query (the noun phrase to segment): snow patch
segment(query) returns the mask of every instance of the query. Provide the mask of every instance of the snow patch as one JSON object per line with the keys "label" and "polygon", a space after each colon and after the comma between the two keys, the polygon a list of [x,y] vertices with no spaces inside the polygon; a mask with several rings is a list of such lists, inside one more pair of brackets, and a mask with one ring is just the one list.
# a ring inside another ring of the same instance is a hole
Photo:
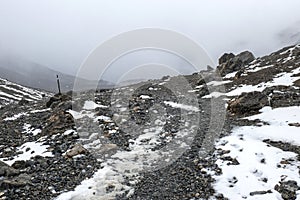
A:
{"label": "snow patch", "polygon": [[48,145],[43,145],[42,143],[36,142],[28,142],[22,145],[23,146],[18,147],[18,151],[22,151],[23,153],[16,156],[11,160],[6,160],[6,158],[0,158],[0,160],[4,162],[9,165],[12,165],[15,161],[24,160],[30,160],[31,157],[39,156],[48,157],[52,157],[53,155],[52,153],[47,151]]}
{"label": "snow patch", "polygon": [[208,95],[203,96],[202,98],[218,98],[222,96],[223,96],[227,95],[225,93],[217,92],[213,92]]}
{"label": "snow patch", "polygon": [[164,101],[165,104],[175,108],[178,108],[189,111],[199,112],[199,108],[197,107],[192,106],[188,105],[181,104],[169,101]]}
{"label": "snow patch", "polygon": [[98,104],[93,101],[85,101],[83,108],[84,109],[88,110],[92,110],[99,107],[102,108],[107,108],[107,106],[101,105]]}
{"label": "snow patch", "polygon": [[[264,139],[269,139],[276,141],[288,142],[296,145],[300,145],[300,128],[290,126],[287,124],[300,122],[300,107],[291,107],[272,109],[269,107],[265,107],[259,111],[263,113],[246,118],[250,120],[259,119],[268,123],[271,125],[265,125],[260,127],[256,126],[246,126],[234,128],[231,135],[223,138],[217,144],[215,148],[230,151],[224,155],[221,155],[217,162],[218,166],[222,169],[223,174],[219,176],[212,174],[216,180],[214,187],[216,191],[223,194],[230,199],[281,199],[281,195],[273,187],[281,181],[294,180],[300,185],[300,178],[298,172],[300,163],[297,159],[297,154],[290,152],[284,151],[278,148],[273,147],[263,142]],[[240,165],[230,165],[229,161],[222,159],[225,155],[236,159]],[[273,192],[262,195],[251,196],[250,193],[257,191],[267,191],[270,190]]]}
{"label": "snow patch", "polygon": [[140,98],[143,99],[151,99],[153,98],[147,95],[140,95]]}
{"label": "snow patch", "polygon": [[228,80],[226,81],[212,81],[206,84],[209,86],[218,86],[226,84],[231,82],[233,81]]}
{"label": "snow patch", "polygon": [[268,87],[283,85],[284,86],[292,86],[295,81],[299,79],[299,77],[291,77],[294,75],[300,73],[300,68],[297,68],[288,73],[285,72],[283,73],[278,74],[272,81],[267,82],[258,84],[259,85],[242,85],[231,91],[225,94],[228,96],[237,96],[243,93],[243,92],[247,92],[247,93],[256,91],[260,92],[267,88]]}
{"label": "snow patch", "polygon": [[21,113],[15,114],[14,116],[5,118],[4,121],[12,121],[17,119],[21,117],[22,116],[24,116],[29,115],[27,113],[23,112]]}

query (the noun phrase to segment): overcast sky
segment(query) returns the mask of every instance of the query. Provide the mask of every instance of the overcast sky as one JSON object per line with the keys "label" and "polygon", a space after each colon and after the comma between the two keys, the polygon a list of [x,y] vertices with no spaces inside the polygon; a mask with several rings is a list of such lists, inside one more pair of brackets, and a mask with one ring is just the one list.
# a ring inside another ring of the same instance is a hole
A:
{"label": "overcast sky", "polygon": [[22,1],[12,0],[0,0],[0,49],[10,52],[60,71],[76,74],[77,69],[91,51],[104,41],[119,33],[139,28],[150,27],[168,29],[181,32],[199,43],[207,52],[215,63],[223,52],[239,52],[243,50],[250,50],[257,56],[262,56],[300,39],[299,35],[300,29],[300,0],[294,0],[105,0],[26,0]]}

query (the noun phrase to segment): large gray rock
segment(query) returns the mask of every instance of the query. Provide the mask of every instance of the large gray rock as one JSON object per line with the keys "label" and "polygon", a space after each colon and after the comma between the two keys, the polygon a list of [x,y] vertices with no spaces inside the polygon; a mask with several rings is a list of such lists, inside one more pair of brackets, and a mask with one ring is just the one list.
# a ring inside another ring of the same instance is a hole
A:
{"label": "large gray rock", "polygon": [[242,93],[240,96],[233,100],[229,102],[228,101],[228,105],[227,109],[233,114],[238,115],[252,114],[256,113],[262,108],[267,105],[269,105],[268,97],[264,94],[260,92],[254,91],[256,92],[246,93]]}
{"label": "large gray rock", "polygon": [[235,57],[236,56],[232,53],[226,53],[222,55],[219,59],[219,65],[221,65],[221,64],[225,63],[231,59]]}
{"label": "large gray rock", "polygon": [[242,69],[256,58],[254,56],[251,52],[247,51],[245,51],[235,56],[233,55],[235,54],[224,54],[219,60],[219,65],[217,68],[221,76],[225,76],[227,74],[232,72],[241,70]]}
{"label": "large gray rock", "polygon": [[0,176],[8,176],[6,177],[17,175],[20,173],[19,170],[15,169],[12,167],[11,167],[5,163],[1,161],[0,162]]}
{"label": "large gray rock", "polygon": [[87,149],[86,149],[80,144],[75,144],[74,147],[67,152],[66,155],[67,158],[71,158],[78,155],[83,154],[84,154],[88,153]]}
{"label": "large gray rock", "polygon": [[241,53],[236,56],[236,59],[241,60],[244,64],[248,64],[254,60],[255,59],[254,55],[250,52],[249,51],[245,51]]}
{"label": "large gray rock", "polygon": [[46,103],[46,107],[48,108],[52,108],[53,109],[58,106],[61,102],[66,102],[72,100],[72,96],[71,96],[67,94],[56,94],[50,98]]}
{"label": "large gray rock", "polygon": [[282,182],[281,182],[275,186],[275,190],[281,193],[281,197],[285,200],[294,200],[298,197],[297,196],[296,192],[300,189],[296,181],[288,180],[290,181]]}
{"label": "large gray rock", "polygon": [[31,176],[27,174],[21,174],[17,176],[9,179],[5,179],[0,182],[0,189],[4,190],[2,189],[16,188],[25,186],[31,182],[30,179],[31,181]]}

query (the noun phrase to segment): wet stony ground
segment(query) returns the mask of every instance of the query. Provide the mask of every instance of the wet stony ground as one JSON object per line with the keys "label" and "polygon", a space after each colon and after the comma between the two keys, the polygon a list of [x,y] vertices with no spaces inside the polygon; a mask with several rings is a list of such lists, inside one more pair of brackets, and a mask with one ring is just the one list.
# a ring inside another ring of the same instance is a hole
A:
{"label": "wet stony ground", "polygon": [[[68,118],[62,115],[61,111],[53,110],[47,110],[35,113],[29,113],[31,111],[47,109],[44,102],[40,102],[25,106],[11,105],[1,110],[2,115],[2,119],[6,117],[8,110],[11,117],[14,113],[25,112],[29,112],[28,116],[24,115],[17,119],[9,121],[1,121],[0,125],[2,130],[0,135],[1,145],[1,157],[6,158],[5,160],[10,160],[12,157],[21,153],[18,147],[27,142],[35,142],[37,140],[45,145],[49,145],[48,151],[53,152],[53,157],[48,157],[36,156],[29,160],[25,161],[16,161],[11,167],[5,166],[0,169],[1,182],[1,199],[52,199],[60,193],[64,191],[73,189],[77,185],[84,179],[92,176],[95,171],[100,168],[100,163],[87,151],[85,156],[76,158],[68,158],[62,155],[67,150],[76,144],[78,136],[75,132],[67,135],[57,134],[57,128],[61,134],[74,127],[74,122],[70,121],[66,122],[59,120],[59,124],[55,124],[54,119],[57,114],[66,119]],[[29,132],[25,132],[24,128],[24,124],[30,124],[30,128],[35,129],[40,129],[43,131],[37,135]],[[32,151],[29,149],[25,149],[21,151]],[[9,172],[14,170],[14,174]]]}
{"label": "wet stony ground", "polygon": [[[220,85],[210,86],[205,84],[214,80],[220,81],[213,72],[208,71],[183,77],[189,84],[186,88],[178,77],[166,78],[162,80],[150,81],[114,90],[105,90],[77,95],[70,93],[49,98],[37,102],[17,103],[0,108],[0,158],[7,162],[17,155],[28,151],[34,156],[32,149],[22,149],[18,148],[26,142],[37,142],[48,146],[47,151],[52,155],[44,157],[38,155],[28,160],[18,161],[9,166],[0,161],[0,199],[54,199],[62,193],[73,190],[84,180],[92,177],[102,166],[109,156],[118,150],[124,152],[131,152],[133,144],[138,141],[139,135],[135,133],[143,130],[148,126],[156,126],[155,120],[165,123],[155,145],[147,140],[139,142],[154,152],[162,149],[177,137],[176,133],[187,130],[192,130],[189,124],[185,130],[185,122],[198,123],[189,147],[172,162],[165,166],[165,160],[160,161],[164,167],[158,167],[148,171],[141,170],[135,177],[125,171],[123,185],[129,187],[134,190],[119,191],[112,185],[105,188],[107,194],[116,192],[114,199],[209,199],[226,199],[226,194],[220,194],[213,189],[214,180],[210,173],[223,174],[221,170],[216,163],[216,159],[227,153],[220,149],[214,149],[214,141],[229,134],[234,126],[261,126],[265,123],[258,120],[248,120],[243,117],[255,114],[266,105],[274,108],[286,106],[300,106],[300,98],[299,89],[291,86],[271,86],[260,92],[244,93],[236,97],[201,98],[213,91],[226,93],[239,85],[250,84],[254,85],[273,79],[278,73],[289,72],[299,67],[299,51],[283,53],[288,49],[284,49],[269,56],[255,60],[253,64],[270,65],[274,64],[275,68],[267,68],[260,71],[246,70],[242,68],[231,78],[222,77],[229,82]],[[294,152],[299,155],[300,150],[299,146],[277,141],[265,140],[268,144],[286,151]],[[86,110],[79,113],[86,116],[77,119],[68,111],[72,109],[79,112],[88,100],[95,101],[99,106],[92,111]],[[294,182],[279,184],[276,190],[286,196],[287,191],[286,186],[294,188]],[[237,69],[234,62],[228,62],[220,65],[227,67],[225,75]],[[171,104],[183,102],[187,109],[194,109],[193,105],[198,105],[196,110],[186,112]],[[99,148],[99,143],[94,142],[105,138],[106,146],[111,152]],[[224,156],[231,165],[239,165],[238,161],[234,158]],[[294,56],[296,59],[284,61],[287,56]],[[181,116],[188,116],[188,121],[182,121]],[[258,195],[262,191],[256,191],[253,195]],[[205,144],[211,148],[203,149]],[[238,67],[243,67],[239,60]],[[292,127],[300,124],[291,124]],[[279,59],[283,60],[281,65]],[[210,123],[215,120],[215,124]]]}

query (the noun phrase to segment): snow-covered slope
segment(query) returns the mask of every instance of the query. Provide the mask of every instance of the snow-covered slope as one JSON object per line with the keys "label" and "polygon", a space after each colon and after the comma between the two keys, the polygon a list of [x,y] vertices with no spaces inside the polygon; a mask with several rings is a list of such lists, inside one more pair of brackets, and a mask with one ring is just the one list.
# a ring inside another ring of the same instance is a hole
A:
{"label": "snow-covered slope", "polygon": [[18,84],[16,84],[4,79],[0,79],[0,105],[6,105],[10,103],[17,102],[18,102],[23,99],[29,101],[35,101],[40,100],[44,97],[50,96],[50,93],[46,92],[41,92],[41,91],[22,86]]}
{"label": "snow-covered slope", "polygon": [[[283,191],[288,198],[286,199],[293,199],[292,197],[297,195],[297,199],[300,199],[300,191],[294,194],[298,189],[288,185],[294,183],[300,185],[299,169],[300,165],[299,156],[292,145],[300,147],[300,127],[292,125],[300,122],[300,106],[294,106],[292,107],[277,108],[265,107],[262,109],[260,114],[246,118],[252,120],[258,119],[262,121],[252,125],[236,127],[232,130],[231,135],[223,138],[218,142],[216,147],[219,152],[217,164],[222,168],[223,175],[214,175],[216,180],[215,189],[230,199],[282,199],[281,195],[277,189],[281,183],[285,183],[291,190]],[[274,142],[278,144],[278,146],[274,146]],[[284,146],[290,148],[283,148]]]}
{"label": "snow-covered slope", "polygon": [[300,166],[299,154],[300,138],[300,91],[299,87],[300,75],[300,45],[296,45],[279,51],[265,57],[256,59],[242,69],[225,75],[223,79],[232,81],[228,85],[228,89],[226,93],[216,93],[207,95],[202,98],[213,98],[218,97],[229,98],[228,105],[228,109],[235,123],[229,135],[220,139],[216,144],[216,150],[215,155],[218,159],[216,162],[222,171],[222,174],[216,174],[215,171],[211,172],[216,181],[214,188],[224,196],[232,200],[239,199],[300,199],[300,178],[299,174]]}

